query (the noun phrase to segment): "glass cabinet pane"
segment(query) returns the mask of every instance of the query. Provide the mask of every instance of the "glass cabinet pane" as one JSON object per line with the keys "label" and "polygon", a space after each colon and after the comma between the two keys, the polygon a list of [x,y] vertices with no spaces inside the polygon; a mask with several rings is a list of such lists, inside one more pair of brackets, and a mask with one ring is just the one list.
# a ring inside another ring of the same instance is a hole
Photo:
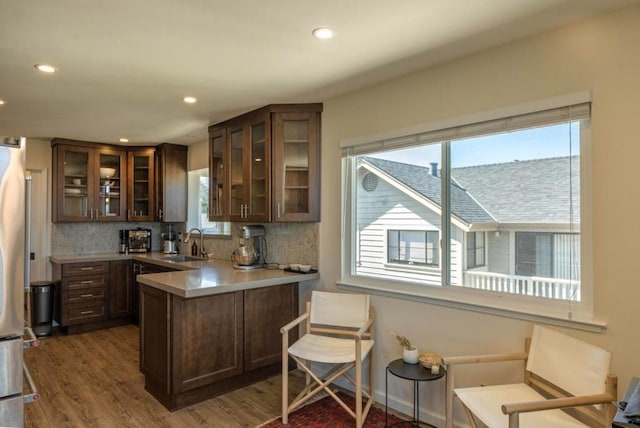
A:
{"label": "glass cabinet pane", "polygon": [[266,160],[265,131],[265,122],[251,126],[251,191],[250,209],[252,215],[261,215],[265,213],[266,209]]}
{"label": "glass cabinet pane", "polygon": [[284,213],[304,213],[309,211],[309,124],[307,120],[283,120],[283,162],[282,164],[284,180]]}
{"label": "glass cabinet pane", "polygon": [[142,155],[140,156],[133,156],[133,205],[131,208],[133,217],[143,217],[150,216],[152,211],[150,195],[151,187],[151,167],[152,157],[148,155]]}
{"label": "glass cabinet pane", "polygon": [[231,177],[230,200],[230,214],[233,216],[238,215],[236,216],[242,215],[242,206],[244,202],[243,163],[243,134],[242,130],[231,131],[230,138],[230,171]]}
{"label": "glass cabinet pane", "polygon": [[222,133],[212,138],[210,153],[211,151],[210,176],[210,193],[209,216],[224,216],[224,203],[223,199],[225,182],[224,165],[225,134]]}
{"label": "glass cabinet pane", "polygon": [[64,159],[64,183],[63,216],[68,217],[89,217],[88,187],[88,176],[89,152],[77,152],[66,150],[63,155]]}
{"label": "glass cabinet pane", "polygon": [[121,179],[122,175],[121,166],[121,155],[99,154],[99,161],[100,173],[99,216],[121,216],[121,210],[120,195],[121,193]]}

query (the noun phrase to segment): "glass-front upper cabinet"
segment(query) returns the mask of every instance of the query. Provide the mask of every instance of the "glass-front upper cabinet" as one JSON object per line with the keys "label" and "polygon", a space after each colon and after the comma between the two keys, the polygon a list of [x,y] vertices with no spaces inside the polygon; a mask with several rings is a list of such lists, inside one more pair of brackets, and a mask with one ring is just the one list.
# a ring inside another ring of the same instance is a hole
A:
{"label": "glass-front upper cabinet", "polygon": [[279,222],[294,221],[319,221],[320,153],[320,112],[275,112],[274,125],[273,162],[274,174],[273,221]]}
{"label": "glass-front upper cabinet", "polygon": [[246,117],[227,128],[229,143],[230,195],[229,200],[229,221],[269,221],[270,208],[270,128],[268,120],[268,114],[259,114]]}
{"label": "glass-front upper cabinet", "polygon": [[122,188],[121,183],[126,183],[126,152],[99,147],[94,148],[91,144],[59,144],[60,139],[54,139],[52,142],[53,148],[54,176],[53,215],[53,222],[66,221],[74,222],[93,221],[122,221],[126,219],[125,213],[126,189]]}
{"label": "glass-front upper cabinet", "polygon": [[154,221],[155,202],[154,197],[155,192],[154,177],[154,148],[145,148],[133,150],[128,152],[128,189],[127,212],[127,220],[132,221]]}
{"label": "glass-front upper cabinet", "polygon": [[226,129],[220,129],[211,133],[210,137],[209,182],[209,221],[224,221],[226,212],[225,195],[227,179],[226,174],[225,160],[227,157],[227,152]]}

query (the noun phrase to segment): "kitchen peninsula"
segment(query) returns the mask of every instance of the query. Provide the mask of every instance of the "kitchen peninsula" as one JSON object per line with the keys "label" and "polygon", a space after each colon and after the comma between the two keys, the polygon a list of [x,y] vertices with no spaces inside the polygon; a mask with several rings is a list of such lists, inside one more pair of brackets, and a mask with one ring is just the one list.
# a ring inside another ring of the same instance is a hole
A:
{"label": "kitchen peninsula", "polygon": [[53,264],[112,262],[129,258],[136,262],[153,264],[172,271],[137,275],[139,288],[140,368],[145,377],[145,388],[170,410],[178,409],[246,385],[279,372],[281,359],[280,327],[298,316],[298,282],[319,279],[319,274],[288,273],[278,269],[258,269],[247,271],[233,269],[231,262],[226,260],[194,260],[167,257],[159,254],[142,255],[100,255],[51,258]]}

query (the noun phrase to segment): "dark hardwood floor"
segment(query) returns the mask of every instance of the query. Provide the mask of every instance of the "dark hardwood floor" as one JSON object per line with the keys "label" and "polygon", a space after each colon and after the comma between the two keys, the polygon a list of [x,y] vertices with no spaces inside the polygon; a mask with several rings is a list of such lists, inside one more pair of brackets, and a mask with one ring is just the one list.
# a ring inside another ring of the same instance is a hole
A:
{"label": "dark hardwood floor", "polygon": [[[280,376],[276,376],[250,386],[171,413],[152,397],[144,388],[143,375],[139,372],[138,329],[134,324],[86,333],[66,336],[59,335],[43,338],[39,347],[25,351],[25,360],[41,395],[40,401],[25,406],[25,427],[43,428],[76,427],[253,427],[280,415]],[[300,373],[293,372],[292,389],[298,392],[305,378]]]}

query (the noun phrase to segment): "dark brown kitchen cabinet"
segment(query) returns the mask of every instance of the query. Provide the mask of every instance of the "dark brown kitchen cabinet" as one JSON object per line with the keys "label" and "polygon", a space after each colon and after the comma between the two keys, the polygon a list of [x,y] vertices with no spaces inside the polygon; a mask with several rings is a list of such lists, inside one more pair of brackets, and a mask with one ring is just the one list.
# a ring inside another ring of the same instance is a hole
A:
{"label": "dark brown kitchen cabinet", "polygon": [[187,153],[188,147],[179,145],[165,143],[156,146],[155,155],[156,206],[156,220],[164,222],[185,222],[187,219]]}
{"label": "dark brown kitchen cabinet", "polygon": [[109,269],[110,273],[109,288],[109,319],[120,318],[124,318],[131,319],[133,312],[133,289],[132,260],[120,260],[118,261],[111,261]]}
{"label": "dark brown kitchen cabinet", "polygon": [[139,285],[135,277],[140,274],[144,274],[168,272],[177,270],[163,266],[139,261],[133,261],[133,269],[131,278],[132,278],[133,289],[132,314],[134,323],[139,322]]}
{"label": "dark brown kitchen cabinet", "polygon": [[54,222],[120,221],[126,221],[126,194],[127,172],[126,168],[127,156],[126,151],[107,145],[60,139],[52,139],[53,154],[53,209],[52,214]]}
{"label": "dark brown kitchen cabinet", "polygon": [[155,217],[155,172],[154,174],[155,162],[154,157],[155,153],[155,149],[151,147],[129,150],[128,155],[128,190],[127,219],[130,221],[154,221]]}
{"label": "dark brown kitchen cabinet", "polygon": [[268,106],[209,127],[210,147],[210,197],[209,220],[214,221],[303,222],[319,221],[320,199],[320,118],[323,104],[285,104]]}
{"label": "dark brown kitchen cabinet", "polygon": [[133,309],[132,265],[131,260],[120,260],[116,261],[100,261],[64,263],[52,263],[54,280],[60,284],[59,291],[56,295],[54,317],[64,331],[71,333],[76,333],[130,323]]}
{"label": "dark brown kitchen cabinet", "polygon": [[274,181],[273,188],[274,222],[315,222],[320,220],[320,112],[314,111],[273,112],[273,173]]}
{"label": "dark brown kitchen cabinet", "polygon": [[145,376],[145,388],[170,410],[178,409],[246,385],[281,371],[281,344],[279,328],[297,316],[297,283],[191,298],[184,298],[141,284],[140,347],[140,358],[141,370]]}

